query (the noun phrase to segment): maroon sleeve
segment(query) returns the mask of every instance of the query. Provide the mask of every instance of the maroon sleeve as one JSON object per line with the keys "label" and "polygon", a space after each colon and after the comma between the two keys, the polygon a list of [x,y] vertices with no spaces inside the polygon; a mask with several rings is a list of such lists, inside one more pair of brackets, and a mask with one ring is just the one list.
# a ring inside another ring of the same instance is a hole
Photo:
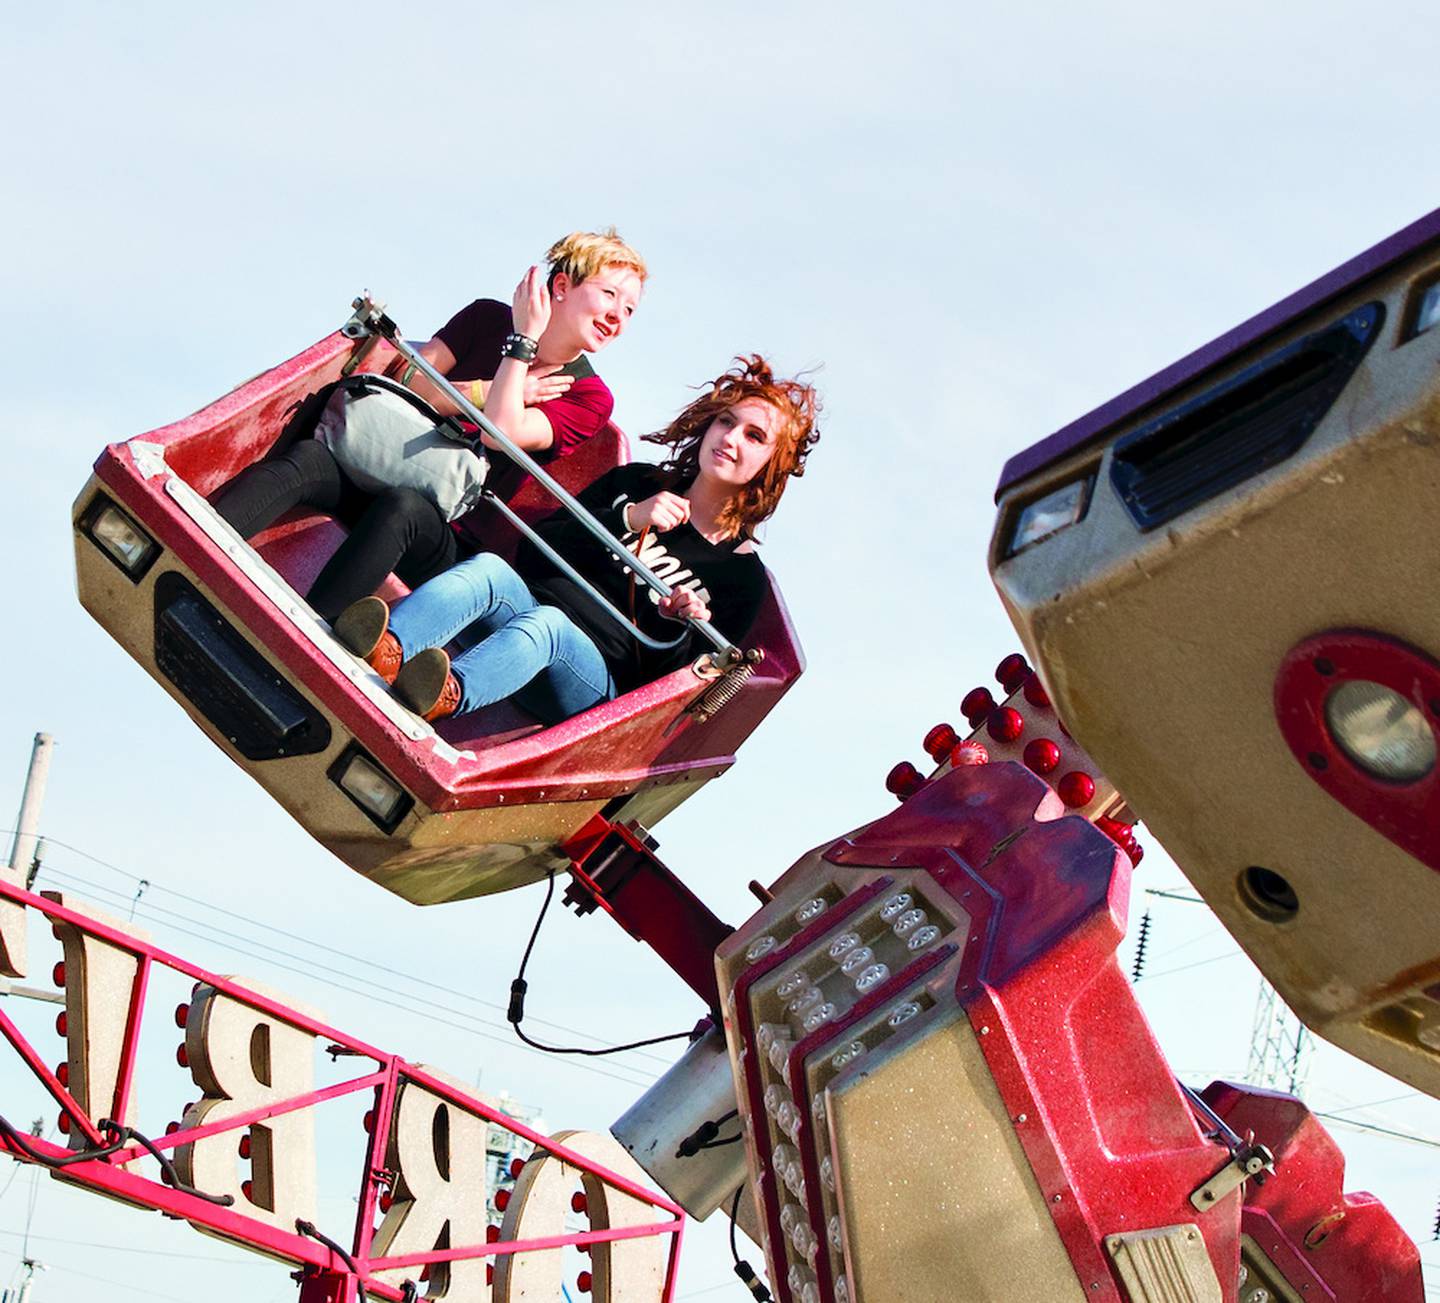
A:
{"label": "maroon sleeve", "polygon": [[493,378],[499,362],[500,351],[512,324],[511,308],[498,301],[481,299],[473,302],[458,312],[436,333],[435,338],[446,345],[457,360],[449,376],[452,381],[488,380]]}
{"label": "maroon sleeve", "polygon": [[538,408],[550,422],[553,438],[548,457],[563,457],[600,431],[609,419],[614,407],[613,395],[606,384],[597,376],[592,374],[577,380],[563,396],[542,404]]}

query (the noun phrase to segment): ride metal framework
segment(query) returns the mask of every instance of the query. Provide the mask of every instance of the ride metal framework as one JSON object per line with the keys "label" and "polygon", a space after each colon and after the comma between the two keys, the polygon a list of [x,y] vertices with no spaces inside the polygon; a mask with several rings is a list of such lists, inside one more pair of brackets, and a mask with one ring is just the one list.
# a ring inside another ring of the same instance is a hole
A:
{"label": "ride metal framework", "polygon": [[[56,1072],[6,1012],[0,1009],[0,1034],[60,1109],[68,1146],[25,1135],[7,1122],[0,1126],[0,1153],[63,1172],[66,1181],[192,1223],[242,1245],[297,1265],[301,1303],[343,1303],[366,1295],[398,1302],[420,1296],[416,1280],[396,1278],[460,1260],[483,1258],[500,1264],[506,1257],[572,1246],[597,1246],[597,1259],[616,1241],[667,1235],[662,1299],[672,1300],[684,1222],[684,1211],[674,1202],[509,1116],[437,1076],[234,981],[209,972],[130,933],[0,878],[0,909],[35,911],[51,926],[72,927],[87,940],[133,957],[118,1067],[103,1116],[91,1117],[77,1100],[64,1065]],[[404,1173],[390,1167],[390,1151],[403,1089],[415,1085],[442,1104],[503,1129],[571,1169],[587,1184],[635,1202],[630,1214],[598,1229],[435,1248],[392,1255],[375,1252],[378,1214],[404,1199]],[[347,1080],[235,1112],[217,1122],[204,1122],[202,1113],[153,1138],[111,1119],[125,1119],[134,1093],[137,1059],[149,992],[157,969],[170,969],[194,981],[196,991],[225,997],[309,1036],[334,1056],[370,1062]],[[244,1211],[229,1194],[210,1194],[185,1184],[171,1158],[177,1151],[225,1131],[242,1138],[252,1126],[359,1092],[373,1098],[353,1231],[331,1236],[303,1219],[286,1228]],[[135,1167],[151,1159],[159,1163],[158,1181]],[[67,972],[59,981],[79,980]]]}

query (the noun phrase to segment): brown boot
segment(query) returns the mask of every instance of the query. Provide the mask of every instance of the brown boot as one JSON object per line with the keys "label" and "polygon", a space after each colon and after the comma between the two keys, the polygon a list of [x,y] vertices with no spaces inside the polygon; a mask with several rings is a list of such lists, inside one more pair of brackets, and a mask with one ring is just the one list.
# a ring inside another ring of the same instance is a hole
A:
{"label": "brown boot", "polygon": [[389,607],[379,597],[365,597],[351,604],[335,621],[333,630],[337,638],[348,650],[365,660],[387,684],[393,684],[403,660],[403,653],[397,638],[388,631]]}
{"label": "brown boot", "polygon": [[460,682],[450,670],[450,659],[442,649],[432,648],[420,652],[402,666],[393,686],[394,693],[405,705],[428,721],[432,721],[453,715],[460,703],[462,694]]}

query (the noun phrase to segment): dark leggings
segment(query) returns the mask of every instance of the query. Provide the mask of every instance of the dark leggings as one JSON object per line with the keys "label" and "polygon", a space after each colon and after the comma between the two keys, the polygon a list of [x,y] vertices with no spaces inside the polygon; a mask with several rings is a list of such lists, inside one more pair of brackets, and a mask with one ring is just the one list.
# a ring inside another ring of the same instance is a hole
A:
{"label": "dark leggings", "polygon": [[365,493],[346,476],[327,447],[317,440],[305,438],[282,453],[248,467],[220,489],[211,502],[221,516],[247,540],[266,528],[287,510],[304,504],[332,515],[349,529],[348,536],[318,575],[306,598],[319,615],[332,622],[351,602],[374,593],[392,570],[412,589],[452,566],[459,556],[455,535],[434,505],[411,488],[391,488],[376,494]]}

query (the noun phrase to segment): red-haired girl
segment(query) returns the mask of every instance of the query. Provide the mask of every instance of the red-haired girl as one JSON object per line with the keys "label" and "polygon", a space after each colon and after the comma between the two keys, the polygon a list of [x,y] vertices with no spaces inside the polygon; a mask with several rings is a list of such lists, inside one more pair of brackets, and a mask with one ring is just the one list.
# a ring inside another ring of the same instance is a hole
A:
{"label": "red-haired girl", "polygon": [[[661,466],[639,463],[614,468],[581,495],[581,502],[674,590],[663,601],[642,584],[636,584],[635,619],[641,630],[663,642],[676,636],[675,621],[689,617],[712,621],[732,641],[740,641],[757,613],[766,588],[763,567],[754,549],[754,530],[775,511],[790,476],[799,476],[817,436],[817,393],[802,381],[777,379],[764,359],[754,355],[722,374],[662,432],[647,438],[670,450]],[[682,666],[699,654],[694,634],[662,653],[643,647],[619,628],[581,588],[528,546],[512,567],[494,554],[479,554],[423,585],[389,611],[378,597],[355,602],[335,624],[339,639],[382,672],[400,664],[392,689],[410,708],[430,719],[471,711],[511,696],[540,719],[553,723]],[[546,540],[619,609],[630,606],[631,574],[591,535],[563,513],[542,527]],[[479,639],[451,663],[442,646],[463,633]]]}

